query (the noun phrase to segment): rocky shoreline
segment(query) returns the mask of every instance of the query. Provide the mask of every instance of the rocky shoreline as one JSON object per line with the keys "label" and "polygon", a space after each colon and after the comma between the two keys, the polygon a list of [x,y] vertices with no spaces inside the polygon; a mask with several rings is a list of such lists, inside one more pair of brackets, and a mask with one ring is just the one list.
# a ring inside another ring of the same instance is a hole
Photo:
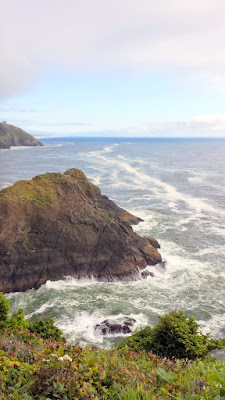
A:
{"label": "rocky shoreline", "polygon": [[56,280],[63,279],[69,276],[79,279],[93,277],[99,281],[130,280],[136,279],[147,265],[155,265],[162,261],[161,256],[156,247],[159,247],[158,242],[151,238],[141,238],[133,231],[131,224],[138,224],[141,220],[122,209],[105,196],[101,194],[100,189],[89,181],[82,171],[73,168],[64,173],[48,173],[44,175],[37,176],[31,180],[21,181],[8,188],[0,190],[0,291],[7,292],[23,291],[33,288],[37,289],[48,280]]}

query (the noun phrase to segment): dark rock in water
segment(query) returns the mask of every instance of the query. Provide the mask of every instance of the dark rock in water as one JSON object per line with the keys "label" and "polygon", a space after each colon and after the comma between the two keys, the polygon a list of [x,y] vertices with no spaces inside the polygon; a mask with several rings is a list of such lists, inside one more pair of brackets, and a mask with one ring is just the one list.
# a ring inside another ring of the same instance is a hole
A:
{"label": "dark rock in water", "polygon": [[155,239],[151,237],[145,237],[154,248],[160,248],[160,246],[159,242]]}
{"label": "dark rock in water", "polygon": [[123,318],[109,319],[105,320],[99,324],[98,323],[95,327],[95,333],[98,335],[103,335],[122,334],[127,334],[132,332],[133,330],[133,326],[136,321],[135,319],[128,317],[121,317]]}
{"label": "dark rock in water", "polygon": [[56,280],[63,279],[69,276],[79,279],[92,277],[102,281],[125,280],[133,280],[139,275],[139,271],[143,269],[148,265],[155,265],[161,261],[161,257],[157,250],[145,238],[139,237],[129,224],[139,220],[118,206],[101,193],[98,187],[90,183],[82,171],[72,168],[64,173],[48,173],[44,175],[37,176],[31,180],[21,181],[8,188],[0,190],[0,292],[22,291],[33,288],[38,288],[48,280]]}
{"label": "dark rock in water", "polygon": [[0,149],[8,149],[12,146],[42,146],[44,145],[31,135],[19,128],[9,124],[5,123],[0,123]]}
{"label": "dark rock in water", "polygon": [[141,276],[145,279],[147,279],[148,276],[154,277],[154,273],[149,271],[143,271],[142,273],[141,271]]}

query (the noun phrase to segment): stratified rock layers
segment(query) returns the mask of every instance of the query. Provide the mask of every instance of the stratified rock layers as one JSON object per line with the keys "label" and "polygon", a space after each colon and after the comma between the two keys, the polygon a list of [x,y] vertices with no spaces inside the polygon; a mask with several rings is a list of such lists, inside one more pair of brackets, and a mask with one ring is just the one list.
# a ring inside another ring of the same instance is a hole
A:
{"label": "stratified rock layers", "polygon": [[70,276],[80,279],[94,277],[100,280],[110,281],[115,280],[131,280],[138,276],[139,269],[144,269],[148,265],[154,265],[161,261],[161,256],[148,240],[140,237],[134,233],[130,224],[138,223],[140,220],[119,207],[105,196],[101,195],[100,189],[89,182],[81,170],[72,169],[63,173],[48,173],[44,175],[37,176],[31,180],[18,182],[10,187],[0,191],[0,291],[4,292],[21,291],[39,287],[48,280],[58,280]]}

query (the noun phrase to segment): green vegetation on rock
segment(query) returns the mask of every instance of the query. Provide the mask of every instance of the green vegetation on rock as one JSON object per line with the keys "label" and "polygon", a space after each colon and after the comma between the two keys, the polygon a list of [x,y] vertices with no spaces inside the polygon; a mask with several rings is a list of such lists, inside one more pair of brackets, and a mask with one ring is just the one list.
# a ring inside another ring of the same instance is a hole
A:
{"label": "green vegetation on rock", "polygon": [[[52,400],[56,399],[67,400],[189,400],[225,400],[225,364],[211,358],[204,358],[194,361],[186,359],[162,358],[147,349],[141,351],[136,344],[143,345],[143,340],[151,336],[153,330],[161,347],[162,343],[161,338],[166,341],[168,348],[172,340],[184,342],[184,337],[190,341],[190,334],[202,337],[196,330],[196,323],[193,318],[189,318],[181,312],[173,312],[164,317],[160,317],[160,322],[156,325],[157,329],[147,327],[131,336],[133,343],[133,348],[124,347],[110,350],[100,349],[96,347],[82,348],[77,345],[69,345],[60,335],[60,330],[54,326],[54,321],[50,319],[30,322],[25,320],[22,309],[9,318],[9,301],[0,293],[0,320],[6,322],[5,329],[1,328],[0,337],[0,400]],[[165,329],[168,328],[167,335]]]}
{"label": "green vegetation on rock", "polygon": [[51,205],[55,198],[55,194],[53,189],[51,185],[41,186],[40,182],[37,183],[34,179],[30,181],[21,181],[16,183],[12,186],[8,188],[2,190],[1,195],[6,196],[11,199],[20,200],[25,202],[29,202],[39,207],[43,207]]}
{"label": "green vegetation on rock", "polygon": [[70,187],[74,186],[77,189],[91,197],[94,197],[100,194],[100,189],[96,186],[89,182],[84,173],[77,169],[72,169],[65,172],[64,174],[60,173],[48,173],[34,177],[32,180],[24,180],[17,182],[13,185],[2,190],[0,195],[16,201],[19,199],[24,202],[29,202],[39,207],[43,207],[51,205],[56,198],[58,194],[57,188],[57,184],[66,186]]}

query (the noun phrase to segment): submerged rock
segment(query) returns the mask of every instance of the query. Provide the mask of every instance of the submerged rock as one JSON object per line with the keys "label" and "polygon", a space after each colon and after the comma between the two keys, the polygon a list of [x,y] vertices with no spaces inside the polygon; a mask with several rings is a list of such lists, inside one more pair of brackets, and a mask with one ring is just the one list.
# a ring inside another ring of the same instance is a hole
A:
{"label": "submerged rock", "polygon": [[0,292],[22,291],[33,288],[38,288],[48,280],[56,280],[63,279],[69,276],[79,279],[93,277],[99,280],[107,281],[118,280],[131,280],[136,278],[141,270],[148,265],[155,265],[161,261],[161,257],[157,250],[151,245],[147,239],[139,237],[133,230],[130,224],[138,223],[139,219],[119,207],[105,196],[101,195],[100,189],[89,181],[82,171],[75,169],[71,169],[63,173],[49,173],[35,177],[31,180],[21,181],[8,188],[0,190]]}
{"label": "submerged rock", "polygon": [[105,335],[120,334],[127,334],[132,332],[133,330],[133,326],[136,321],[135,319],[128,317],[120,317],[122,318],[111,319],[107,319],[100,323],[95,326],[95,334],[100,335]]}
{"label": "submerged rock", "polygon": [[9,124],[5,123],[0,123],[0,149],[8,149],[12,146],[42,146],[44,145],[31,135],[19,128]]}

